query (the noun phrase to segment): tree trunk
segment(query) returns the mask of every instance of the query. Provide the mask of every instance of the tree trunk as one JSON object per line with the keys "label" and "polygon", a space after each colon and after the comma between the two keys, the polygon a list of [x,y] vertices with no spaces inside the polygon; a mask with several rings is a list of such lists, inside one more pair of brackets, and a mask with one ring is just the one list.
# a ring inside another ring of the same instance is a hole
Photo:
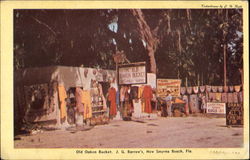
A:
{"label": "tree trunk", "polygon": [[136,21],[138,25],[138,31],[142,39],[146,44],[146,48],[148,52],[148,54],[150,61],[150,72],[155,73],[156,73],[156,67],[157,69],[154,53],[155,55],[155,52],[159,43],[159,41],[156,36],[155,36],[146,22],[143,15],[142,11],[139,9],[133,9],[131,10],[133,15],[136,19]]}

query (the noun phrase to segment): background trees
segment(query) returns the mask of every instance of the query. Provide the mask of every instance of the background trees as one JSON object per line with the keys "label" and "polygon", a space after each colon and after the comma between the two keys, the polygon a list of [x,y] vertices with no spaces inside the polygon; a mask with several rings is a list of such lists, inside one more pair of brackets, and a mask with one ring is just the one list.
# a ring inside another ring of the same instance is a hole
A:
{"label": "background trees", "polygon": [[146,61],[148,65],[147,70],[151,72],[156,72],[158,77],[163,78],[181,78],[184,86],[186,77],[188,80],[188,85],[209,84],[214,85],[223,85],[223,45],[226,45],[228,85],[241,83],[239,69],[242,69],[243,57],[242,10],[238,9],[218,10],[213,9],[209,10],[189,9],[158,9],[142,10],[138,9],[124,10],[108,9],[110,10],[14,10],[14,69],[32,67],[54,65],[59,65],[78,66],[83,65],[87,67],[99,67],[109,69],[114,69],[115,67],[112,55],[118,50],[123,50],[130,62]]}

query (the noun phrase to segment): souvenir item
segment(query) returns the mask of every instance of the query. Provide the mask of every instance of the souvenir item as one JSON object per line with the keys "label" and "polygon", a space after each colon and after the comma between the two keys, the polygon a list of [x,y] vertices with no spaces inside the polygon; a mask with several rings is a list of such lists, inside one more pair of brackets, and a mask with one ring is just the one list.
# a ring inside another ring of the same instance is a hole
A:
{"label": "souvenir item", "polygon": [[228,92],[228,86],[224,86],[224,88],[223,86],[224,92]]}
{"label": "souvenir item", "polygon": [[223,91],[223,86],[218,86],[218,92],[222,93]]}
{"label": "souvenir item", "polygon": [[217,86],[212,86],[212,90],[213,92],[217,92]]}
{"label": "souvenir item", "polygon": [[199,90],[199,87],[198,86],[194,86],[193,89],[194,93],[196,93],[197,94]]}
{"label": "souvenir item", "polygon": [[241,86],[239,85],[235,86],[234,87],[234,88],[236,92],[240,92],[241,88]]}
{"label": "souvenir item", "polygon": [[223,103],[227,103],[227,93],[222,93],[221,98],[221,102]]}
{"label": "souvenir item", "polygon": [[243,92],[239,92],[238,95],[238,99],[239,103],[243,103]]}
{"label": "souvenir item", "polygon": [[233,95],[233,101],[234,103],[238,103],[238,92],[234,92]]}
{"label": "souvenir item", "polygon": [[204,86],[200,86],[200,92],[204,93],[203,92],[205,91],[206,87]]}
{"label": "souvenir item", "polygon": [[234,91],[234,86],[229,86],[229,91],[232,92]]}
{"label": "souvenir item", "polygon": [[206,90],[207,92],[211,92],[212,87],[208,85],[206,85]]}
{"label": "souvenir item", "polygon": [[228,93],[227,102],[229,103],[233,103],[234,99],[233,101],[233,93]]}
{"label": "souvenir item", "polygon": [[187,92],[188,94],[192,94],[192,87],[187,87]]}
{"label": "souvenir item", "polygon": [[181,87],[180,90],[182,95],[184,95],[186,92],[186,87]]}

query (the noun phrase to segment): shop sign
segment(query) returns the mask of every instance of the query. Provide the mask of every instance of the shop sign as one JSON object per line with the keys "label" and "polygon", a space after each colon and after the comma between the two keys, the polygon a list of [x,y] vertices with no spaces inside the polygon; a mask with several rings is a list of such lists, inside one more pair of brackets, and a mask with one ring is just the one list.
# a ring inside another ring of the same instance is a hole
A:
{"label": "shop sign", "polygon": [[226,110],[225,103],[207,103],[207,113],[220,114],[226,114]]}
{"label": "shop sign", "polygon": [[227,103],[226,112],[226,125],[243,125],[243,104],[241,103]]}
{"label": "shop sign", "polygon": [[170,91],[171,95],[175,97],[178,96],[180,96],[180,90],[181,80],[179,79],[157,79],[157,95],[160,97],[166,97],[167,95],[167,91]]}
{"label": "shop sign", "polygon": [[134,84],[146,84],[147,82],[147,78],[146,67],[145,63],[132,63],[134,64],[122,65],[118,66],[118,76],[119,85]]}

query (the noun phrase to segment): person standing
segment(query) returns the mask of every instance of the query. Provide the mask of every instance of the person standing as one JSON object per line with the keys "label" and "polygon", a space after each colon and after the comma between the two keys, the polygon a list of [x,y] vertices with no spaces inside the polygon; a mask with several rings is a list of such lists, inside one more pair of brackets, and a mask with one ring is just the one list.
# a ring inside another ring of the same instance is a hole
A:
{"label": "person standing", "polygon": [[165,99],[167,107],[167,112],[169,117],[170,116],[171,118],[172,114],[172,97],[170,92],[168,89],[167,93],[167,97]]}
{"label": "person standing", "polygon": [[206,112],[207,107],[205,106],[207,106],[206,103],[206,96],[203,94],[201,98],[201,108],[203,113],[207,113]]}

